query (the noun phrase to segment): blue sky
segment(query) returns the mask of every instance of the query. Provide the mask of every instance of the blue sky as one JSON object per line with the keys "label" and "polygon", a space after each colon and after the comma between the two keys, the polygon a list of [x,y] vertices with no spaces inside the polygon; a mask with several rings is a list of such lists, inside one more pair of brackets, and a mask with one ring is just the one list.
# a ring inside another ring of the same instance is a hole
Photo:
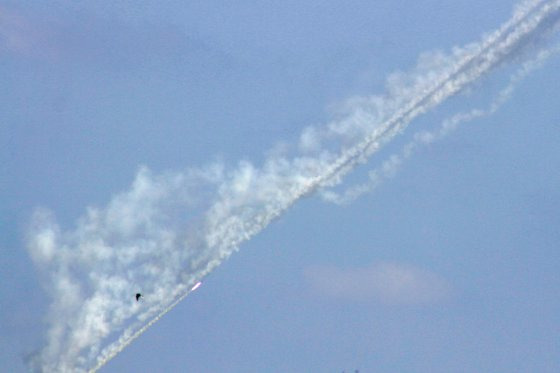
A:
{"label": "blue sky", "polygon": [[[117,194],[130,189],[141,166],[147,166],[155,176],[220,163],[227,170],[236,170],[241,159],[261,167],[265,159],[296,143],[307,126],[321,128],[342,115],[355,98],[382,95],[392,88],[386,77],[396,71],[412,71],[422,53],[437,50],[445,51],[477,40],[510,18],[515,1],[453,1],[382,1],[272,2],[152,2],[79,2],[5,2],[0,5],[0,103],[0,250],[0,371],[26,371],[25,358],[43,347],[47,326],[50,269],[43,271],[32,261],[26,242],[32,234],[32,216],[38,207],[52,210],[63,232],[74,231],[90,205],[103,210]],[[332,204],[316,194],[301,199],[265,229],[241,245],[239,251],[204,278],[205,283],[109,363],[100,371],[231,372],[394,372],[558,371],[560,350],[559,199],[558,60],[555,56],[516,85],[515,91],[496,113],[468,121],[440,140],[420,147],[376,189],[345,205]],[[486,109],[523,63],[557,40],[553,36],[548,43],[527,47],[518,57],[481,78],[465,90],[412,121],[409,127],[347,176],[336,191],[367,182],[368,173],[412,141],[418,131],[436,131],[442,121],[475,108]],[[205,211],[204,192],[200,204],[180,210],[169,208],[171,226],[195,219]]]}

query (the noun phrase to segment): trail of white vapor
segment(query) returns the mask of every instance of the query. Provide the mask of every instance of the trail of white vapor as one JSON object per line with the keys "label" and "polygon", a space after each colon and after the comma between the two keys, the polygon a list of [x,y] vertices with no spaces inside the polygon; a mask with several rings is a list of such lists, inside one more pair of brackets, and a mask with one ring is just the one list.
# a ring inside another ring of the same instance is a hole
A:
{"label": "trail of white vapor", "polygon": [[93,373],[97,371],[122,351],[136,339],[139,337],[154,324],[170,311],[188,295],[193,290],[184,293],[155,317],[131,335],[129,335],[130,332],[123,334],[112,349],[105,351],[105,354],[100,355],[97,360],[97,365],[93,368],[89,370],[89,373]]}
{"label": "trail of white vapor", "polygon": [[439,128],[433,131],[426,131],[418,132],[414,135],[412,140],[403,147],[399,153],[390,156],[378,167],[368,172],[368,181],[364,183],[346,188],[341,194],[331,190],[322,190],[320,193],[322,198],[327,201],[338,204],[349,204],[364,194],[369,193],[376,189],[384,179],[392,178],[406,159],[413,155],[418,148],[424,145],[428,145],[444,138],[457,128],[460,124],[468,122],[478,118],[492,115],[510,98],[518,83],[525,78],[536,69],[541,67],[546,60],[552,56],[560,52],[560,46],[556,47],[540,51],[535,58],[523,63],[521,68],[512,75],[506,87],[501,90],[487,109],[473,109],[467,112],[458,113],[449,118],[445,119],[441,124]]}
{"label": "trail of white vapor", "polygon": [[[103,208],[89,208],[74,230],[62,231],[48,211],[37,210],[29,236],[29,249],[32,257],[45,274],[45,285],[53,300],[49,310],[46,344],[34,359],[34,368],[44,372],[80,372],[99,369],[114,357],[189,294],[189,289],[237,250],[240,244],[254,236],[301,198],[321,189],[339,184],[344,176],[403,130],[415,118],[440,104],[482,77],[499,65],[530,50],[531,45],[553,28],[559,15],[560,0],[548,1],[536,0],[525,2],[517,8],[510,20],[477,43],[456,49],[451,54],[433,53],[421,56],[417,68],[409,74],[398,73],[388,78],[386,95],[349,100],[347,113],[323,127],[308,127],[302,132],[295,157],[275,153],[258,168],[246,161],[230,172],[220,165],[180,172],[154,175],[144,167],[140,170],[130,190],[116,196]],[[133,295],[140,290],[145,296],[144,302],[136,302]]]}

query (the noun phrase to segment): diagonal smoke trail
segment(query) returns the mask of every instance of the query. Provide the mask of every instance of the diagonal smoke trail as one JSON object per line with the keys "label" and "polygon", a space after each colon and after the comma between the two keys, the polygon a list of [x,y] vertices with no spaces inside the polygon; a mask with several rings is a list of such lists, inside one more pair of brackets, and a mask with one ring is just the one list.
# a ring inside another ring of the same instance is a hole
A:
{"label": "diagonal smoke trail", "polygon": [[[442,77],[430,90],[416,98],[410,104],[381,126],[380,130],[370,135],[362,142],[339,157],[335,163],[323,173],[300,184],[290,192],[291,197],[282,204],[270,209],[248,221],[241,222],[241,226],[234,230],[226,221],[222,226],[245,234],[232,239],[227,239],[219,246],[223,248],[219,257],[208,263],[206,270],[202,271],[203,276],[210,272],[224,259],[231,254],[234,248],[260,231],[274,219],[281,214],[300,198],[312,192],[318,187],[330,184],[334,178],[338,179],[353,168],[362,159],[370,155],[381,146],[380,143],[388,141],[408,124],[412,119],[445,100],[469,83],[477,79],[508,56],[528,34],[537,29],[558,7],[558,3],[546,5],[540,9],[528,8],[525,13],[520,12],[498,30],[492,34],[471,52],[455,63],[452,72]],[[237,222],[234,218],[230,220]],[[536,2],[535,7],[540,3]]]}
{"label": "diagonal smoke trail", "polygon": [[527,14],[518,14],[492,34],[479,45],[475,47],[473,52],[467,54],[455,63],[451,73],[442,77],[430,88],[416,97],[405,107],[385,123],[376,131],[367,136],[361,143],[350,149],[339,158],[329,171],[324,174],[319,182],[321,186],[332,184],[333,179],[337,181],[358,163],[366,159],[383,145],[406,127],[414,118],[439,104],[488,72],[497,65],[504,61],[513,51],[523,46],[523,42],[528,42],[531,34],[549,21],[557,20],[559,3],[550,1],[540,8],[535,9],[531,8]]}
{"label": "diagonal smoke trail", "polygon": [[438,129],[431,132],[424,131],[416,133],[411,141],[405,145],[399,153],[392,155],[378,167],[368,172],[369,178],[367,182],[347,188],[340,194],[330,190],[324,190],[320,192],[323,199],[330,202],[341,205],[351,203],[362,195],[371,192],[378,187],[383,180],[392,177],[406,159],[410,158],[419,147],[423,145],[428,145],[434,142],[442,139],[457,128],[461,124],[479,118],[492,115],[511,97],[515,88],[520,81],[524,79],[534,70],[541,67],[545,61],[554,55],[560,53],[560,45],[552,48],[540,51],[535,58],[523,63],[521,68],[517,72],[511,76],[507,85],[501,90],[487,109],[473,109],[467,112],[458,113],[443,121]]}
{"label": "diagonal smoke trail", "polygon": [[[424,90],[407,105],[359,143],[343,152],[340,156],[322,163],[315,175],[301,178],[291,185],[288,192],[280,202],[265,206],[264,212],[254,215],[251,219],[239,221],[235,216],[230,216],[221,222],[216,228],[218,239],[211,245],[218,248],[219,256],[208,263],[208,267],[202,274],[207,274],[233,252],[234,248],[257,233],[302,197],[314,192],[317,188],[335,184],[358,163],[363,161],[398,133],[404,129],[411,120],[442,102],[501,63],[517,49],[522,47],[524,42],[528,42],[533,32],[537,31],[548,22],[557,19],[560,1],[549,2],[539,7],[542,1],[535,1],[533,6],[515,14],[513,18],[475,47],[473,52],[467,53],[454,63],[451,72],[439,78],[434,86]],[[231,237],[229,231],[243,232],[242,234]]]}
{"label": "diagonal smoke trail", "polygon": [[112,350],[106,351],[104,355],[98,357],[98,361],[96,366],[88,371],[89,373],[93,373],[97,371],[122,351],[136,339],[139,337],[154,324],[158,321],[189,295],[192,290],[184,293],[163,310],[155,317],[138,330],[131,335],[126,334],[122,336]]}
{"label": "diagonal smoke trail", "polygon": [[[38,211],[30,237],[29,249],[33,258],[48,275],[47,287],[54,300],[49,313],[50,326],[45,347],[35,359],[36,369],[47,372],[82,372],[93,366],[93,372],[103,366],[188,295],[188,289],[233,253],[241,243],[254,236],[301,198],[320,188],[336,185],[350,171],[404,129],[413,119],[440,104],[509,59],[520,54],[529,45],[553,27],[559,15],[560,0],[524,2],[507,22],[480,42],[455,51],[451,56],[433,55],[403,81],[395,80],[388,97],[375,98],[355,106],[347,118],[329,124],[326,129],[307,129],[300,140],[302,155],[291,159],[281,156],[268,159],[260,169],[244,161],[235,171],[228,172],[218,165],[202,170],[156,176],[142,168],[129,191],[117,196],[103,209],[90,208],[74,231],[62,232],[46,212]],[[181,207],[189,210],[200,202],[192,195],[203,194],[202,200],[208,199],[208,193],[216,197],[204,211],[202,220],[181,221]],[[149,296],[141,307],[130,299],[130,289],[140,287]],[[333,142],[350,143],[339,152],[328,151]],[[117,340],[105,346],[108,339]]]}

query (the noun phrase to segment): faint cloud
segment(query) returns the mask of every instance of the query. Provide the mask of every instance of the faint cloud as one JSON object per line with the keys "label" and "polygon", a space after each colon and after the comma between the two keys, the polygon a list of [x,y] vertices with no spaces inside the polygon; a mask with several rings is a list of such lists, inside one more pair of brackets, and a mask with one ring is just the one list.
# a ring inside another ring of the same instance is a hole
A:
{"label": "faint cloud", "polygon": [[50,54],[52,47],[48,42],[48,32],[37,23],[32,21],[30,18],[15,10],[0,6],[0,53],[13,53],[27,56],[37,54],[38,50],[42,49],[44,53]]}
{"label": "faint cloud", "polygon": [[0,6],[0,54],[9,54],[21,57],[33,58],[60,63],[76,64],[82,66],[93,65],[100,67],[115,69],[129,69],[153,63],[168,63],[177,68],[181,67],[187,62],[192,63],[197,60],[199,64],[227,64],[231,62],[227,54],[203,41],[200,37],[188,33],[179,26],[154,22],[125,20],[112,17],[101,17],[85,12],[70,11],[65,13],[42,14],[28,10],[24,11]]}
{"label": "faint cloud", "polygon": [[418,304],[433,303],[443,299],[450,293],[450,285],[442,278],[433,272],[405,264],[386,262],[379,262],[366,267],[342,268],[333,266],[319,265],[309,267],[303,272],[308,284],[317,294],[331,298],[354,301],[376,301],[388,304]]}

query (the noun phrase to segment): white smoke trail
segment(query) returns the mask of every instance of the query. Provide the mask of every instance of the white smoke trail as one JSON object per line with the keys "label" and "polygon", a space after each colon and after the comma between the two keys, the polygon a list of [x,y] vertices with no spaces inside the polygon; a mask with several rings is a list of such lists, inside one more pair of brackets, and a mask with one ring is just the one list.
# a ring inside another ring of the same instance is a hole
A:
{"label": "white smoke trail", "polygon": [[93,373],[97,371],[122,351],[135,340],[166,314],[170,311],[179,303],[187,297],[194,289],[192,289],[184,293],[155,317],[138,330],[131,335],[124,333],[112,349],[105,350],[105,354],[100,355],[97,360],[97,365],[88,372]]}
{"label": "white smoke trail", "polygon": [[399,153],[391,155],[378,167],[368,172],[368,181],[364,183],[346,188],[343,192],[339,193],[332,190],[321,190],[320,195],[325,200],[339,205],[348,204],[352,202],[364,194],[372,192],[386,179],[393,177],[403,163],[409,158],[422,146],[429,145],[446,137],[461,124],[483,117],[492,115],[504,104],[510,99],[518,83],[528,76],[530,73],[539,68],[552,56],[560,52],[560,45],[552,48],[540,51],[535,58],[525,62],[522,65],[510,78],[508,84],[498,94],[488,108],[484,109],[473,109],[467,112],[458,113],[443,121],[438,129],[431,131],[424,131],[414,134],[413,139],[403,147]]}
{"label": "white smoke trail", "polygon": [[[35,360],[36,369],[46,372],[79,372],[102,367],[186,296],[190,287],[210,272],[237,249],[240,244],[255,235],[302,197],[320,188],[336,185],[342,177],[405,128],[411,120],[447,99],[521,51],[553,26],[558,17],[560,0],[523,2],[508,22],[476,44],[454,50],[453,55],[434,54],[422,57],[416,72],[390,77],[389,92],[385,97],[373,97],[356,103],[347,117],[330,123],[325,129],[307,128],[300,141],[301,156],[294,157],[276,156],[267,160],[261,169],[243,161],[238,168],[229,173],[218,165],[202,170],[154,176],[144,168],[140,171],[130,191],[116,196],[104,209],[90,208],[73,231],[62,232],[48,213],[38,211],[30,235],[29,248],[33,258],[46,274],[46,286],[53,299],[49,314],[50,325],[46,345]],[[133,297],[139,288],[146,297],[145,302],[138,304]],[[184,217],[184,211],[197,211],[203,214]],[[108,339],[117,341],[107,345]]]}
{"label": "white smoke trail", "polygon": [[322,187],[339,183],[342,176],[352,169],[358,163],[363,162],[383,145],[404,129],[414,118],[439,104],[485,74],[493,68],[504,61],[511,53],[523,47],[523,43],[530,35],[547,21],[551,15],[556,13],[558,6],[558,2],[548,2],[536,10],[532,8],[523,8],[527,13],[515,13],[511,20],[494,32],[481,43],[469,47],[459,52],[460,58],[452,63],[450,71],[434,78],[435,83],[424,86],[420,83],[420,93],[415,86],[414,97],[393,115],[358,144],[344,152],[324,175],[320,183]]}

